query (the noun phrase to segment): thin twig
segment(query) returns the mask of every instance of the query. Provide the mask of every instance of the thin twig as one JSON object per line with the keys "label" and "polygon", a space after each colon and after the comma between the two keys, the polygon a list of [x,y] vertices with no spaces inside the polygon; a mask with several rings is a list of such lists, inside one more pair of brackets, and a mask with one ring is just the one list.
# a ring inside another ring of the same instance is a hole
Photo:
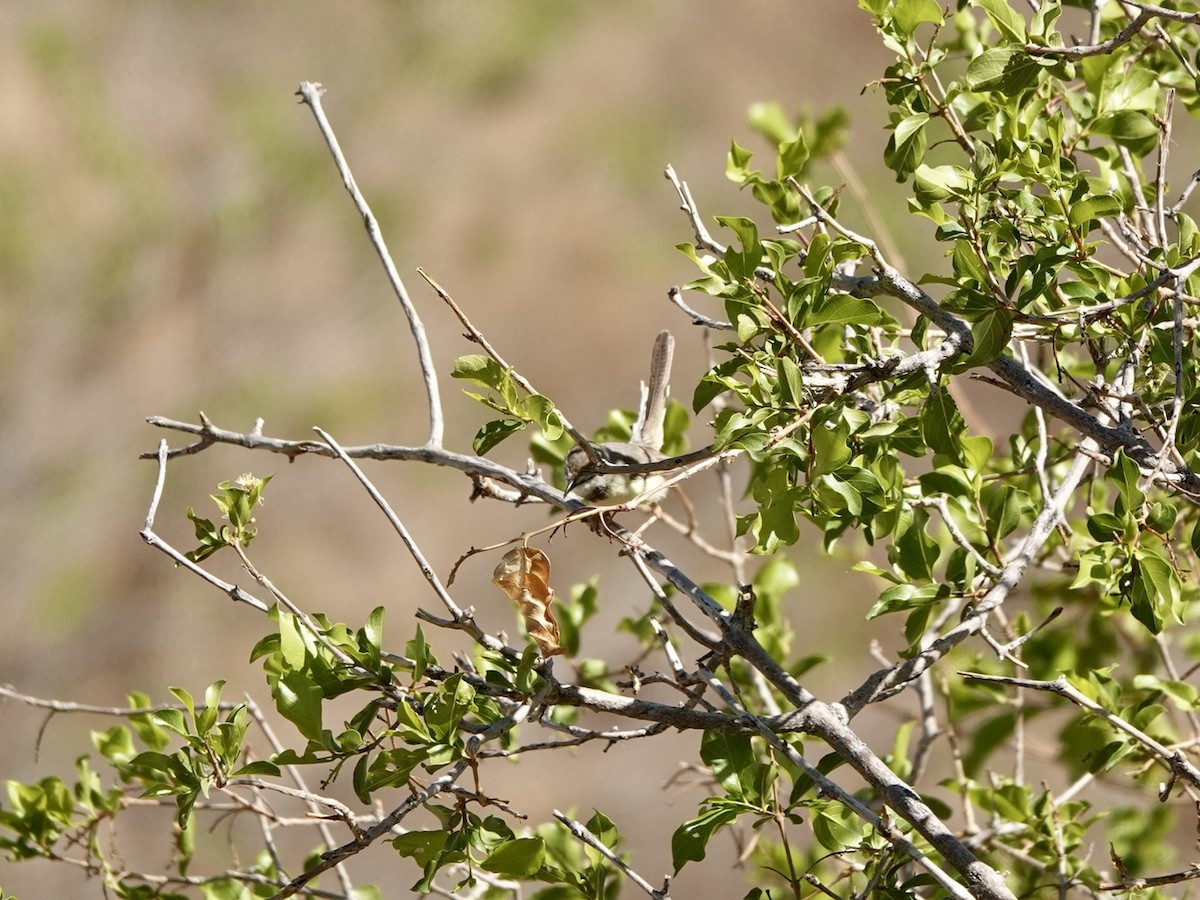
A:
{"label": "thin twig", "polygon": [[[462,324],[467,329],[470,340],[479,345],[489,357],[508,372],[513,381],[530,395],[541,394],[531,383],[503,358],[478,328],[476,328],[461,308],[447,291],[422,268],[418,267],[417,272],[449,307]],[[559,418],[564,428],[580,446],[586,447],[588,443],[587,438],[577,430],[556,407]]]}
{"label": "thin twig", "polygon": [[1001,575],[1002,569],[983,556],[967,538],[953,519],[946,498],[942,496],[927,496],[918,498],[914,501],[914,505],[930,507],[937,509],[953,541],[973,558],[980,567],[992,577]]}
{"label": "thin twig", "polygon": [[324,112],[321,100],[324,89],[319,82],[302,82],[296,93],[311,110],[333,158],[344,185],[351,197],[362,219],[372,245],[384,267],[387,277],[408,321],[417,352],[428,403],[429,425],[428,446],[440,447],[443,441],[444,423],[436,373],[425,329],[397,270],[384,240],[378,223],[357,185],[334,132]]}
{"label": "thin twig", "polygon": [[1098,890],[1115,893],[1136,892],[1151,888],[1181,883],[1188,881],[1200,879],[1200,865],[1193,865],[1188,868],[1179,872],[1158,876],[1129,877],[1117,882],[1105,882],[1098,885]]}
{"label": "thin twig", "polygon": [[[291,763],[283,767],[301,792],[305,795],[304,799],[311,815],[318,817],[318,830],[326,846],[333,846],[335,842],[333,834],[328,824],[320,814],[320,807],[325,806],[339,812],[339,816],[357,837],[360,827],[358,819],[349,808],[342,806],[342,812],[326,802],[332,798],[319,798],[309,790],[299,766]],[[247,694],[245,698],[247,710],[258,726],[276,754],[282,753],[284,748],[261,709],[251,696]],[[340,865],[334,868],[345,893],[350,894],[350,885],[349,874],[345,866]],[[284,868],[278,863],[281,873]]]}
{"label": "thin twig", "polygon": [[553,814],[570,832],[574,837],[596,850],[618,868],[637,886],[655,900],[669,900],[669,876],[665,877],[662,889],[656,889],[594,835],[581,823],[567,816],[556,809]]}
{"label": "thin twig", "polygon": [[382,511],[403,542],[424,577],[458,626],[466,630],[482,646],[495,651],[504,650],[504,644],[475,625],[472,614],[458,606],[440,580],[407,529],[386,500],[361,469],[347,454],[345,450],[323,429],[313,428],[346,465],[366,490],[371,498]]}
{"label": "thin twig", "polygon": [[[1200,788],[1200,769],[1191,763],[1183,753],[1169,748],[1082,693],[1061,676],[1053,681],[1043,681],[960,671],[962,676],[971,680],[1010,685],[1059,695],[1102,719],[1114,728],[1126,734],[1163,762],[1175,778],[1182,778],[1194,787]],[[1166,800],[1165,796],[1160,793],[1160,800]]]}
{"label": "thin twig", "polygon": [[1100,43],[1070,47],[1051,47],[1030,43],[1025,46],[1025,52],[1035,56],[1064,59],[1074,61],[1090,56],[1109,54],[1130,41],[1153,20],[1156,14],[1144,8],[1142,12],[1132,20],[1130,24],[1118,34],[1109,40]]}
{"label": "thin twig", "polygon": [[[129,706],[105,706],[79,703],[32,696],[16,691],[10,684],[0,684],[0,695],[19,702],[27,706],[49,710],[55,713],[79,713],[126,718],[143,715],[151,715],[170,710],[188,711],[188,707],[180,703],[163,703],[143,707]],[[215,707],[222,711],[230,711],[242,705],[240,702],[222,701]],[[207,708],[198,704],[194,709],[201,710]]]}
{"label": "thin twig", "polygon": [[677,285],[668,290],[668,299],[692,319],[693,324],[706,326],[715,330],[734,330],[734,325],[727,321],[715,319],[704,315],[691,308],[683,301],[681,290]]}
{"label": "thin twig", "polygon": [[244,603],[263,613],[269,612],[269,605],[243,590],[239,586],[222,580],[194,562],[157,535],[153,529],[155,518],[165,482],[165,471],[168,455],[167,442],[162,439],[157,453],[158,467],[156,483],[148,509],[146,521],[140,535],[146,543],[169,556],[180,566],[187,569],[225,593],[236,602]]}

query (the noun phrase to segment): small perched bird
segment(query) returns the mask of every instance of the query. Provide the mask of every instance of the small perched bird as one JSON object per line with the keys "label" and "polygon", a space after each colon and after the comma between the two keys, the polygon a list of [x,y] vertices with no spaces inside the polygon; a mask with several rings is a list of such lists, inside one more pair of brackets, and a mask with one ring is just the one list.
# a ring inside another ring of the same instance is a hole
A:
{"label": "small perched bird", "polygon": [[628,466],[658,462],[666,458],[661,452],[674,344],[673,338],[667,330],[657,335],[651,360],[649,383],[642,386],[643,394],[639,416],[633,427],[630,442],[607,442],[590,445],[595,463],[583,447],[577,446],[568,453],[564,463],[567,482],[567,493],[592,506],[617,506],[639,499],[643,502],[654,502],[665,493],[666,474],[662,472],[631,472],[601,470],[598,466]]}

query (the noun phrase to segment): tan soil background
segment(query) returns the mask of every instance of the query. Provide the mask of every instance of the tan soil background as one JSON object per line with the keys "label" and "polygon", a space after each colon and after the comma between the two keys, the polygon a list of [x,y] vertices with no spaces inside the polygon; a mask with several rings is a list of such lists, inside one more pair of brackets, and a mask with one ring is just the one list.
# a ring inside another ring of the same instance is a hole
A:
{"label": "tan soil background", "polygon": [[[187,575],[138,540],[155,470],[136,457],[161,437],[142,420],[151,413],[192,420],[201,408],[219,425],[244,431],[263,415],[267,434],[303,439],[317,423],[346,443],[423,441],[425,411],[406,325],[308,113],[291,95],[301,79],[325,83],[327,111],[426,322],[441,375],[450,446],[465,448],[484,415],[447,376],[455,356],[470,351],[452,317],[413,273],[419,264],[441,281],[505,355],[585,429],[600,424],[608,407],[631,404],[655,331],[670,326],[680,339],[676,383],[692,384],[703,369],[701,337],[666,300],[666,288],[693,275],[673,246],[692,237],[661,169],[670,161],[689,182],[706,215],[756,212],[722,175],[731,137],[773,161],[744,121],[750,102],[776,99],[790,109],[845,105],[853,119],[848,155],[893,222],[903,207],[880,158],[886,139],[877,92],[863,89],[887,64],[866,17],[851,2],[511,3],[176,4],[159,2],[45,4],[19,1],[0,4],[0,581],[0,680],[32,695],[116,705],[133,689],[167,700],[167,684],[201,693],[216,678],[269,704],[260,669],[245,660],[270,624]],[[172,466],[158,524],[168,538],[189,547],[188,505],[203,509],[214,483],[245,471],[273,474],[255,560],[297,603],[355,624],[382,602],[393,648],[411,636],[413,609],[436,603],[381,516],[339,465],[217,448]],[[669,831],[695,812],[701,790],[662,786],[695,751],[695,735],[600,751],[596,748],[485,767],[485,788],[541,822],[552,808],[601,809],[621,826],[635,866],[653,881],[670,869]],[[455,472],[379,464],[368,467],[443,576],[466,547],[502,539],[545,519],[545,512],[466,503],[470,483]],[[804,564],[809,577],[793,602],[804,624],[795,653],[844,650],[849,668],[820,674],[816,686],[840,692],[873,667],[855,631],[874,589],[843,562]],[[632,659],[629,641],[609,637],[616,620],[647,600],[613,549],[579,531],[550,549],[560,590],[599,571],[604,614],[589,626],[587,653]],[[0,706],[0,777],[33,780],[50,771],[66,776],[103,720],[57,717],[36,742],[43,716],[8,701]],[[0,886],[23,899],[102,896],[101,885],[62,865],[0,863]],[[749,885],[721,840],[711,862],[684,870],[675,897],[740,896]],[[455,591],[490,630],[515,629],[508,601],[488,582],[493,560],[467,564]],[[165,815],[119,832],[128,866],[159,871],[171,856]],[[403,898],[419,873],[383,847],[354,864],[355,875]],[[252,827],[224,822],[204,840],[254,847]],[[444,662],[461,641],[434,634]],[[517,440],[495,455],[519,464],[523,452]],[[698,577],[728,578],[716,564],[698,562]],[[227,559],[213,569],[248,583]],[[819,635],[835,621],[837,641]]]}

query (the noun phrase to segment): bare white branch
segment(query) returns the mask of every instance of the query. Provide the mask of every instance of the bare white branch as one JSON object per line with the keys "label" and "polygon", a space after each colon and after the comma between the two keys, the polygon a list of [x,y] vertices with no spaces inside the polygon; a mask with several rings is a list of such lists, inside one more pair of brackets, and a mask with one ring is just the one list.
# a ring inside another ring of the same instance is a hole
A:
{"label": "bare white branch", "polygon": [[443,441],[444,423],[437,376],[425,329],[391,257],[378,224],[365,198],[359,189],[333,130],[325,114],[321,100],[324,89],[320,83],[302,82],[297,90],[302,102],[311,109],[321,133],[331,153],[343,183],[362,219],[372,245],[384,267],[387,277],[408,321],[416,349],[428,402],[429,430],[427,444],[432,447],[440,447]]}

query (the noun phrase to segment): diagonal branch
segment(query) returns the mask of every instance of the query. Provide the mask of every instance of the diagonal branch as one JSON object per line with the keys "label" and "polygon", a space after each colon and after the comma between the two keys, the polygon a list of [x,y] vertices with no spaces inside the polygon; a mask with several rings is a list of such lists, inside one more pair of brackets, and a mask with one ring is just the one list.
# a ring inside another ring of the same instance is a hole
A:
{"label": "diagonal branch", "polygon": [[1001,604],[1018,584],[1037,553],[1054,532],[1065,507],[1092,461],[1087,451],[1095,449],[1093,442],[1085,441],[1058,489],[1035,520],[1017,552],[1004,567],[994,585],[957,625],[917,655],[898,664],[876,672],[861,686],[841,701],[851,718],[869,704],[885,699],[901,691],[964,640],[982,630],[989,614]]}
{"label": "diagonal branch", "polygon": [[622,860],[620,856],[602,842],[581,823],[573,819],[556,809],[553,813],[554,817],[565,826],[572,835],[585,844],[593,848],[624,873],[629,879],[654,900],[670,900],[669,889],[669,875],[661,889],[654,888],[649,882]]}
{"label": "diagonal branch", "polygon": [[453,789],[459,777],[469,768],[482,745],[500,738],[523,720],[532,705],[528,700],[515,708],[506,716],[497,720],[482,732],[470,738],[463,758],[451,766],[441,775],[421,790],[415,791],[376,824],[345,844],[323,853],[318,863],[294,879],[271,900],[278,900],[295,895],[320,874],[334,867],[365,849],[384,836],[393,831],[405,817],[438,794]]}
{"label": "diagonal branch", "polygon": [[891,770],[849,726],[845,710],[820,700],[801,685],[758,641],[731,612],[725,609],[663,554],[614,523],[609,530],[651,568],[672,583],[721,629],[725,649],[741,657],[764,676],[793,706],[795,710],[786,717],[802,731],[817,736],[862,776],[880,796],[885,804],[910,823],[964,878],[972,897],[1014,900],[999,873],[980,860],[941,820],[913,788]]}
{"label": "diagonal branch", "polygon": [[[1200,788],[1200,771],[1181,751],[1171,749],[1085,695],[1061,676],[1051,682],[970,672],[959,672],[963,677],[976,681],[1011,685],[1016,687],[1056,694],[1100,718],[1117,730],[1123,732],[1160,760],[1171,772],[1173,780],[1181,778],[1196,788]],[[1160,794],[1160,800],[1168,799]]]}
{"label": "diagonal branch", "polygon": [[836,798],[874,828],[900,851],[906,854],[917,864],[926,869],[939,884],[956,900],[963,900],[972,896],[906,838],[859,799],[831,779],[817,767],[805,760],[793,746],[786,741],[762,719],[746,710],[727,687],[723,685],[712,672],[702,666],[698,671],[738,717],[753,723],[758,733],[817,786],[821,794]]}
{"label": "diagonal branch", "polygon": [[362,218],[370,240],[385,269],[390,284],[400,303],[410,327],[415,344],[428,402],[429,426],[428,446],[439,447],[443,442],[444,424],[436,372],[424,327],[393,262],[376,219],[356,183],[334,132],[324,112],[320,99],[325,90],[318,82],[301,82],[296,93],[311,110],[329,149],[345,186]]}

